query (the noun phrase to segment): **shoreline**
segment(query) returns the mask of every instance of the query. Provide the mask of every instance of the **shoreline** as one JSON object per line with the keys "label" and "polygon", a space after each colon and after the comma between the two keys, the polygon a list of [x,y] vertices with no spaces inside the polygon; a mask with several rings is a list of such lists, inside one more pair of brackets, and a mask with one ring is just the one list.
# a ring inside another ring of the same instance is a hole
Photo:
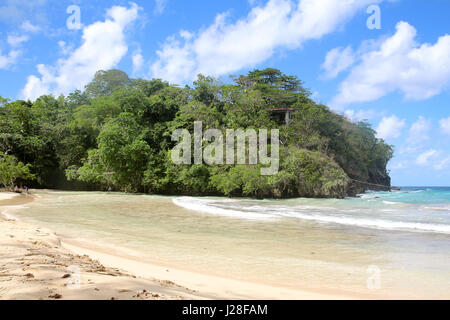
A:
{"label": "shoreline", "polygon": [[[260,300],[281,299],[297,300],[310,299],[356,299],[361,297],[332,293],[293,289],[248,282],[171,268],[118,256],[105,250],[92,250],[69,240],[63,240],[50,230],[39,227],[38,224],[30,224],[15,220],[0,212],[0,299],[29,299],[36,300],[47,299],[104,300],[119,299],[130,300],[155,299],[159,300],[188,299],[199,299],[203,300],[214,299],[256,299]],[[21,195],[13,193],[0,193],[0,202],[11,201]],[[77,285],[73,288],[72,282]]]}

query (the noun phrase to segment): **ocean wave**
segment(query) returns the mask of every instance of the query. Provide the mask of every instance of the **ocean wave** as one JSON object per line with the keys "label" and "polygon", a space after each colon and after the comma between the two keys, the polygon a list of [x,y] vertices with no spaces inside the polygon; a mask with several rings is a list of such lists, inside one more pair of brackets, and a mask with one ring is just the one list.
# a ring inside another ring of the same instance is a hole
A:
{"label": "ocean wave", "polygon": [[394,205],[398,205],[403,203],[397,202],[387,201],[383,201],[384,204]]}
{"label": "ocean wave", "polygon": [[172,200],[175,205],[194,211],[242,219],[257,220],[270,220],[276,218],[293,218],[321,223],[331,223],[343,225],[384,230],[430,232],[450,234],[450,225],[429,223],[400,221],[395,221],[384,219],[371,219],[360,217],[351,217],[342,215],[343,210],[333,209],[340,214],[332,215],[320,213],[321,207],[306,206],[286,207],[276,206],[272,207],[254,206],[242,208],[235,207],[226,207],[226,204],[215,200],[184,197],[180,197]]}
{"label": "ocean wave", "polygon": [[368,194],[363,194],[358,196],[362,199],[377,199],[382,197],[378,194],[372,193]]}
{"label": "ocean wave", "polygon": [[269,219],[277,217],[269,214],[267,215],[263,215],[259,213],[248,211],[235,210],[216,206],[212,205],[217,201],[215,200],[194,198],[188,197],[182,197],[180,198],[172,199],[173,203],[178,206],[189,210],[217,215],[226,216],[236,218],[246,219],[253,220],[264,220]]}
{"label": "ocean wave", "polygon": [[327,223],[334,223],[344,225],[378,229],[389,230],[408,231],[431,232],[450,234],[450,225],[440,224],[432,224],[413,222],[404,222],[388,220],[359,218],[336,216],[331,216],[315,214],[309,215],[300,214],[297,212],[291,212],[289,216],[291,216],[305,220]]}

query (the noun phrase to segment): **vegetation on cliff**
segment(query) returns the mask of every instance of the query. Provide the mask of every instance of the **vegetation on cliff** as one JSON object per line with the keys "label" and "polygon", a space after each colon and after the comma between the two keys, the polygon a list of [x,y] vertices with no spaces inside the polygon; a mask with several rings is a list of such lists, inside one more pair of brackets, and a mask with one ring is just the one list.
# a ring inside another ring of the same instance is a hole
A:
{"label": "vegetation on cliff", "polygon": [[[77,91],[66,97],[42,96],[34,102],[0,99],[0,171],[6,171],[5,160],[9,161],[22,170],[17,179],[29,185],[52,188],[92,190],[108,190],[166,194],[247,196],[256,197],[343,197],[363,190],[354,187],[353,180],[388,186],[390,181],[386,166],[393,154],[392,147],[376,137],[373,129],[365,122],[354,123],[313,101],[300,80],[274,69],[256,70],[234,78],[234,84],[223,84],[212,78],[200,75],[191,87],[182,88],[159,80],[130,79],[124,72],[117,70],[99,71],[83,92]],[[184,128],[192,132],[194,121],[202,121],[204,128],[231,129],[263,128],[280,130],[280,168],[276,175],[262,176],[258,165],[175,165],[170,159],[170,150],[176,145],[171,140],[171,134],[175,129]],[[289,125],[272,120],[271,111],[287,107],[293,112]],[[0,172],[0,176],[8,174]]]}

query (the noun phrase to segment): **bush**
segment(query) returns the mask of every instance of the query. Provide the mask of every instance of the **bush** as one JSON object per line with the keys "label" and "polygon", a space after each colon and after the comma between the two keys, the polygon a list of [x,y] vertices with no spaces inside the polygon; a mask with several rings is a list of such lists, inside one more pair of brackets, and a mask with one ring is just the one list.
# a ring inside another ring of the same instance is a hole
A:
{"label": "bush", "polygon": [[0,152],[0,184],[9,189],[13,191],[16,181],[20,179],[25,180],[34,180],[35,176],[30,172],[31,166],[30,164],[25,165],[24,163],[17,161],[16,157],[9,155]]}

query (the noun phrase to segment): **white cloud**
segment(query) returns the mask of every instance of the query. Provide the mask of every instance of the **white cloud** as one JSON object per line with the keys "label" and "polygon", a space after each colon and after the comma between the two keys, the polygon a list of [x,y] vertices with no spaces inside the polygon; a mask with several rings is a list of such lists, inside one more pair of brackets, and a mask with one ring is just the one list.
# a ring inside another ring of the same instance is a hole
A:
{"label": "white cloud", "polygon": [[35,33],[41,31],[41,28],[39,26],[35,25],[33,25],[30,21],[26,20],[28,21],[23,22],[21,26],[21,29],[26,32],[33,33]]}
{"label": "white cloud", "polygon": [[299,0],[295,3],[291,0],[270,0],[263,6],[257,6],[252,9],[248,16],[233,23],[227,20],[228,13],[219,14],[212,25],[195,33],[188,37],[181,33],[168,38],[157,53],[158,58],[151,67],[152,76],[179,83],[192,80],[199,73],[218,76],[234,72],[247,67],[252,67],[272,57],[277,49],[294,49],[299,47],[308,40],[320,38],[339,29],[359,10],[365,8],[369,4],[378,3],[382,0],[324,0],[320,1],[312,0]]}
{"label": "white cloud", "polygon": [[1,49],[0,51],[0,69],[7,69],[13,65],[16,64],[17,60],[21,53],[19,50],[12,50],[6,55],[2,55]]}
{"label": "white cloud", "polygon": [[132,56],[133,72],[136,72],[140,70],[144,64],[144,59],[142,55],[140,50],[137,50]]}
{"label": "white cloud", "polygon": [[14,35],[8,35],[7,40],[8,44],[13,47],[15,47],[19,46],[24,42],[28,41],[29,39],[29,37],[25,35],[18,36]]}
{"label": "white cloud", "polygon": [[439,121],[441,129],[443,133],[448,134],[450,135],[450,116],[449,118],[443,119],[442,119]]}
{"label": "white cloud", "polygon": [[0,48],[0,69],[8,69],[17,63],[18,57],[22,54],[22,50],[20,48],[21,44],[29,40],[29,37],[26,35],[22,35],[8,34],[6,41],[10,47],[9,53],[2,54],[2,50]]}
{"label": "white cloud", "polygon": [[415,144],[421,143],[422,142],[429,139],[428,134],[432,127],[432,124],[430,120],[425,119],[423,116],[419,116],[419,119],[415,122],[412,125],[409,131],[408,143],[409,142]]}
{"label": "white cloud", "polygon": [[22,92],[24,99],[28,99],[33,100],[38,97],[44,94],[48,94],[50,92],[49,83],[47,83],[51,81],[44,81],[44,75],[42,79],[41,79],[33,75],[32,75],[27,78],[27,82]]}
{"label": "white cloud", "polygon": [[443,159],[433,167],[437,170],[442,170],[448,168],[450,165],[450,156]]}
{"label": "white cloud", "polygon": [[341,48],[335,48],[329,51],[326,56],[325,60],[321,67],[325,71],[324,78],[329,79],[335,78],[338,74],[347,69],[354,63],[355,59],[353,49],[349,46],[345,48],[339,47]]}
{"label": "white cloud", "polygon": [[409,155],[407,156],[415,155],[429,145],[429,132],[432,128],[432,122],[422,116],[418,116],[420,117],[413,123],[409,129],[408,136],[406,140],[398,149],[398,153],[402,155]]}
{"label": "white cloud", "polygon": [[17,0],[2,0],[0,7],[0,21],[10,24],[15,24],[24,21],[26,17],[32,16],[34,20],[38,20],[42,22],[46,20],[45,15],[45,6],[48,0],[35,0],[31,1]]}
{"label": "white cloud", "polygon": [[398,138],[401,134],[401,130],[405,127],[405,121],[400,119],[397,116],[393,115],[390,117],[383,117],[379,125],[376,130],[377,132],[377,137],[385,140]]}
{"label": "white cloud", "polygon": [[102,22],[96,22],[83,28],[82,45],[76,49],[66,58],[59,59],[55,66],[37,65],[40,78],[33,75],[28,77],[28,81],[22,92],[23,98],[33,100],[43,94],[67,94],[76,89],[82,89],[93,77],[96,71],[101,70],[107,70],[116,66],[126,54],[128,49],[124,34],[124,29],[137,19],[139,7],[133,2],[129,8],[118,6],[114,6],[108,10],[106,20]]}
{"label": "white cloud", "polygon": [[67,55],[72,52],[73,48],[73,45],[69,44],[68,44],[64,41],[60,40],[62,41],[58,41],[58,45],[60,48],[61,52],[63,55]]}
{"label": "white cloud", "polygon": [[155,7],[154,12],[155,14],[159,14],[163,13],[164,10],[167,4],[167,1],[169,0],[155,0]]}
{"label": "white cloud", "polygon": [[350,103],[374,101],[394,91],[401,91],[407,99],[422,100],[439,94],[450,81],[450,35],[441,36],[434,45],[426,43],[421,45],[415,41],[416,31],[412,26],[405,22],[399,22],[396,27],[396,33],[378,44],[376,48],[365,52],[361,52],[360,63],[353,67],[348,77],[341,83],[339,92],[330,104],[334,109],[341,110]]}
{"label": "white cloud", "polygon": [[429,163],[430,159],[438,155],[439,152],[437,150],[431,149],[422,153],[417,157],[416,162],[419,165],[426,165]]}

